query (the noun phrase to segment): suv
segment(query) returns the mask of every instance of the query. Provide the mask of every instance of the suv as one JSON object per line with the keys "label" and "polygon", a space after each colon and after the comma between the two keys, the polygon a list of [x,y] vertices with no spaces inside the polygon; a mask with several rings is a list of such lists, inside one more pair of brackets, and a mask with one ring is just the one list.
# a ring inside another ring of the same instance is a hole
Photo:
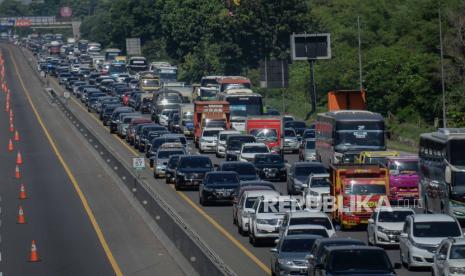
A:
{"label": "suv", "polygon": [[180,155],[171,155],[167,163],[165,170],[165,180],[166,184],[175,183],[175,174]]}
{"label": "suv", "polygon": [[431,267],[433,264],[433,256],[442,240],[449,237],[457,238],[463,235],[460,225],[454,217],[444,214],[416,214],[407,217],[399,240],[400,256],[401,262],[409,269],[413,267]]}
{"label": "suv", "polygon": [[375,246],[382,245],[399,244],[399,236],[402,231],[403,226],[407,216],[415,214],[413,210],[409,208],[394,208],[383,206],[374,211],[371,218],[368,221],[367,229],[368,243]]}
{"label": "suv", "polygon": [[153,175],[154,173],[154,178],[157,178],[165,176],[166,167],[168,163],[169,158],[174,155],[182,155],[186,154],[186,153],[183,146],[179,143],[179,147],[163,147],[159,148],[155,157],[154,162],[154,168]]}
{"label": "suv", "polygon": [[465,275],[465,238],[449,238],[442,241],[437,250],[434,256],[434,263],[432,269],[432,274],[437,276],[454,275]]}
{"label": "suv", "polygon": [[254,158],[253,163],[260,178],[267,180],[283,181],[283,182],[287,181],[287,175],[286,162],[281,155],[277,154],[256,154]]}
{"label": "suv", "polygon": [[255,201],[250,218],[249,235],[249,242],[255,246],[262,240],[269,239],[274,240],[279,237],[279,229],[284,217],[285,213],[289,212],[302,210],[302,208],[297,200],[290,196],[262,196]]}
{"label": "suv", "polygon": [[257,174],[256,173],[255,168],[252,164],[248,162],[234,161],[227,161],[221,163],[218,168],[218,171],[233,171],[237,173],[240,180],[242,181],[257,180],[259,179]]}
{"label": "suv", "polygon": [[233,199],[234,191],[239,184],[239,178],[237,172],[227,171],[215,171],[213,172],[208,172],[205,177],[204,181],[200,184],[199,189],[199,202],[201,206],[209,205],[212,201],[219,202],[224,202],[231,203]]}
{"label": "suv", "polygon": [[231,134],[233,135],[228,135],[226,139],[226,154],[225,152],[226,157],[226,161],[236,161],[238,160],[238,156],[240,153],[241,147],[243,143],[252,143],[256,142],[256,138],[254,136],[250,135],[237,135]]}
{"label": "suv", "polygon": [[221,128],[204,128],[203,130],[198,144],[200,153],[209,152],[215,152],[216,150],[218,134],[219,132],[225,130]]}
{"label": "suv", "polygon": [[285,214],[284,218],[279,230],[281,234],[285,233],[287,228],[291,226],[302,225],[316,225],[324,227],[329,237],[333,236],[336,232],[330,218],[324,213],[304,210],[302,211],[291,212]]}
{"label": "suv", "polygon": [[228,135],[239,134],[241,133],[239,131],[231,130],[223,130],[218,133],[217,143],[216,150],[216,156],[219,157],[224,157],[226,154],[226,140],[228,136]]}
{"label": "suv", "polygon": [[182,155],[179,159],[177,169],[175,175],[175,189],[179,190],[186,187],[192,187],[196,188],[202,183],[207,172],[213,171],[213,166],[211,161],[208,156],[196,155]]}
{"label": "suv", "polygon": [[128,107],[117,107],[119,108],[114,109],[113,113],[112,113],[109,126],[110,126],[110,133],[115,133],[117,130],[117,126],[119,122],[118,118],[121,113],[133,113],[136,111],[132,108]]}
{"label": "suv", "polygon": [[324,197],[328,197],[330,194],[330,189],[331,183],[329,179],[330,175],[326,173],[321,174],[312,174],[307,178],[306,183],[307,184],[302,193],[305,201],[306,208],[319,208],[321,209]]}
{"label": "suv", "polygon": [[295,162],[289,170],[287,182],[287,190],[288,194],[295,195],[302,193],[307,186],[307,182],[306,181],[309,175],[314,174],[320,174],[327,173],[326,169],[321,163],[317,162]]}
{"label": "suv", "polygon": [[269,153],[271,153],[265,143],[244,143],[241,148],[241,150],[239,156],[239,161],[249,162],[253,161],[256,154]]}
{"label": "suv", "polygon": [[314,161],[316,160],[315,143],[315,139],[306,139],[304,140],[303,140],[299,149],[299,160],[302,161]]}
{"label": "suv", "polygon": [[388,276],[392,276],[396,275],[395,269],[400,269],[401,265],[396,263],[393,268],[389,257],[383,248],[368,246],[347,245],[349,246],[333,246],[325,248],[321,257],[321,262],[315,265],[314,270],[309,271],[308,275],[328,276],[331,275],[367,275]]}

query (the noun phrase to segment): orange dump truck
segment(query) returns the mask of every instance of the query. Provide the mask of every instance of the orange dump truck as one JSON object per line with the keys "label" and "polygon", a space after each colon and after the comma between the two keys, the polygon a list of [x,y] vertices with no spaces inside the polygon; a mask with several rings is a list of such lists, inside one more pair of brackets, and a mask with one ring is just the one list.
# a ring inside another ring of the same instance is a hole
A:
{"label": "orange dump truck", "polygon": [[328,111],[345,110],[366,110],[366,94],[364,90],[337,90],[328,92]]}
{"label": "orange dump truck", "polygon": [[367,224],[372,213],[380,203],[388,203],[387,194],[389,190],[389,176],[387,168],[382,167],[377,164],[332,164],[330,167],[330,179],[332,184],[330,188],[330,193],[333,199],[333,203],[332,216],[335,221],[340,224],[342,229],[348,229],[360,225]]}
{"label": "orange dump truck", "polygon": [[208,127],[222,128],[226,130],[230,128],[230,114],[229,103],[226,101],[194,101],[194,114],[193,118],[194,128],[194,143],[197,144],[199,140],[202,133],[203,128]]}

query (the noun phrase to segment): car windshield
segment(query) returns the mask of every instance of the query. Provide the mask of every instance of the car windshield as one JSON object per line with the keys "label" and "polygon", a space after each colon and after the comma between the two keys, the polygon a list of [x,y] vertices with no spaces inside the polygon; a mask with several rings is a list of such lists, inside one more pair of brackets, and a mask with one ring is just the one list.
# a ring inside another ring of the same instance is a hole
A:
{"label": "car windshield", "polygon": [[242,151],[244,153],[268,153],[269,151],[267,147],[265,146],[246,146],[248,147],[244,147]]}
{"label": "car windshield", "polygon": [[257,198],[258,197],[248,197],[245,202],[245,208],[252,208]]}
{"label": "car windshield", "polygon": [[415,172],[418,172],[419,170],[418,162],[415,160],[412,160],[408,161],[395,161],[390,164],[389,167],[390,170],[395,170],[399,171],[399,173],[403,174]]}
{"label": "car windshield", "polygon": [[154,79],[143,79],[142,81],[142,85],[145,86],[154,87],[159,86],[159,81]]}
{"label": "car windshield", "polygon": [[287,232],[288,237],[289,236],[296,235],[308,234],[306,235],[318,235],[326,238],[329,237],[329,236],[326,230],[322,229],[289,229]]}
{"label": "car windshield", "polygon": [[283,158],[279,155],[275,155],[269,154],[271,155],[256,155],[255,158],[255,163],[258,164],[280,164],[284,163],[284,162]]}
{"label": "car windshield", "polygon": [[315,149],[315,141],[307,141],[306,144],[306,149]]}
{"label": "car windshield", "polygon": [[417,237],[423,238],[423,237],[427,238],[440,237],[456,237],[461,236],[460,229],[455,221],[436,221],[432,222],[418,222],[414,223],[413,232],[414,236]]}
{"label": "car windshield", "polygon": [[301,206],[295,201],[278,200],[274,200],[274,201],[261,202],[258,209],[258,213],[283,213],[291,211],[295,211],[302,210]]}
{"label": "car windshield", "polygon": [[130,123],[133,118],[134,117],[126,117],[123,119],[123,123],[126,124]]}
{"label": "car windshield", "polygon": [[345,186],[345,194],[358,195],[377,195],[377,194],[381,195],[385,195],[386,193],[386,189],[385,185],[371,184],[350,184]]}
{"label": "car windshield", "polygon": [[450,259],[465,259],[465,245],[461,244],[463,245],[454,245],[451,247],[450,254]]}
{"label": "car windshield", "polygon": [[314,243],[315,239],[311,239],[303,238],[301,239],[285,239],[282,244],[281,247],[281,251],[284,252],[310,252],[311,249]]}
{"label": "car windshield", "polygon": [[368,157],[370,158],[366,158],[366,162],[364,163],[375,164],[379,164],[383,166],[387,165],[386,164],[386,157]]}
{"label": "car windshield", "polygon": [[236,185],[240,182],[239,181],[236,174],[226,173],[215,174],[217,173],[213,174],[210,174],[205,181],[206,186],[207,185],[216,184],[225,184]]}
{"label": "car windshield", "polygon": [[285,137],[296,137],[296,134],[294,130],[287,129],[284,131]]}
{"label": "car windshield", "polygon": [[332,229],[332,227],[331,223],[329,219],[324,217],[300,217],[298,218],[291,218],[289,224],[290,225],[302,225],[307,224],[316,225],[320,225],[326,228],[327,229]]}
{"label": "car windshield", "polygon": [[175,151],[172,150],[168,151],[159,151],[157,157],[157,158],[162,159],[168,159],[170,156],[175,155],[180,155],[184,154],[184,151]]}
{"label": "car windshield", "polygon": [[328,270],[331,272],[340,273],[347,273],[356,274],[356,272],[364,272],[389,273],[392,269],[390,261],[387,256],[385,252],[380,250],[354,250],[348,249],[346,250],[340,250],[334,251],[331,255],[328,266]]}
{"label": "car windshield", "polygon": [[315,138],[315,131],[313,130],[309,131],[305,131],[303,135],[303,139],[310,138]]}
{"label": "car windshield", "polygon": [[254,129],[250,131],[250,134],[256,137],[257,140],[262,141],[276,141],[278,138],[278,134],[276,129]]}
{"label": "car windshield", "polygon": [[329,188],[331,184],[328,178],[312,178],[310,185],[310,187],[315,188]]}
{"label": "car windshield", "polygon": [[378,222],[404,222],[407,216],[414,214],[412,211],[391,211],[393,212],[385,211],[381,211],[378,216]]}
{"label": "car windshield", "polygon": [[307,176],[311,174],[327,173],[326,169],[322,166],[299,166],[295,168],[295,175],[300,176]]}
{"label": "car windshield", "polygon": [[217,137],[218,134],[220,130],[204,130],[203,133],[203,137]]}
{"label": "car windshield", "polygon": [[197,158],[193,157],[195,158],[185,158],[181,159],[180,166],[181,167],[185,169],[210,169],[212,168],[212,164],[209,158]]}
{"label": "car windshield", "polygon": [[232,171],[236,172],[240,175],[251,174],[255,174],[255,169],[253,165],[249,163],[244,163],[246,164],[234,164],[228,165],[230,164],[224,164],[222,170],[225,171]]}

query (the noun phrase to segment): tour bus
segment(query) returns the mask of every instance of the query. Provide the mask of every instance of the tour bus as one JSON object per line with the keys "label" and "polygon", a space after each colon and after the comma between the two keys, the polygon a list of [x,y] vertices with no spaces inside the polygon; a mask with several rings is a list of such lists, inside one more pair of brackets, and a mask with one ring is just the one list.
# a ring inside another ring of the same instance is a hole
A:
{"label": "tour bus", "polygon": [[121,50],[114,48],[107,48],[109,49],[105,49],[105,59],[107,62],[111,62],[115,60],[116,57],[121,55]]}
{"label": "tour bus", "polygon": [[426,211],[437,213],[448,213],[461,220],[465,219],[465,128],[440,128],[436,132],[420,134],[419,160],[420,166],[420,194],[423,201],[423,205]]}
{"label": "tour bus", "polygon": [[148,64],[147,60],[145,57],[137,56],[133,56],[135,57],[130,57],[128,61],[128,66],[127,64],[128,69],[131,74],[135,74],[139,72],[146,71],[147,71],[148,67],[149,67]]}
{"label": "tour bus", "polygon": [[230,117],[231,127],[239,131],[244,132],[247,116],[252,116],[263,115],[263,110],[262,95],[255,93],[249,89],[230,89],[225,92],[219,93],[217,95],[217,101],[226,101],[229,103],[230,113]]}
{"label": "tour bus", "polygon": [[362,110],[341,110],[318,114],[315,128],[316,144],[315,148],[317,160],[321,162],[328,168],[330,164],[341,163],[353,163],[358,155],[363,151],[374,151],[386,149],[385,138],[385,126],[384,119],[381,114]]}
{"label": "tour bus", "polygon": [[178,69],[176,66],[172,66],[170,63],[164,62],[152,62],[150,65],[149,71],[151,71],[159,75],[160,80],[165,83],[174,82],[178,81],[177,80],[177,73]]}
{"label": "tour bus", "polygon": [[251,89],[251,82],[248,78],[240,76],[223,76],[216,79],[219,89],[220,92],[225,92],[226,90],[233,89]]}
{"label": "tour bus", "polygon": [[127,73],[127,71],[126,64],[122,62],[113,62],[109,64],[108,74],[113,77],[117,77],[119,74],[123,74]]}

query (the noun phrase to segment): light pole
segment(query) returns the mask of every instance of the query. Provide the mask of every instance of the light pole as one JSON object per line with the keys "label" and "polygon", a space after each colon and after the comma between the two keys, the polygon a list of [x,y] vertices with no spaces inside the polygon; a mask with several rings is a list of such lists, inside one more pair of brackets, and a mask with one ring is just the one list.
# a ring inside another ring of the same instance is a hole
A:
{"label": "light pole", "polygon": [[441,6],[441,2],[442,1],[438,0],[438,12],[439,26],[440,46],[440,54],[441,74],[441,79],[442,99],[442,111],[443,127],[446,128],[447,126],[446,112],[445,93],[445,87],[444,72],[443,51],[442,27],[442,25]]}
{"label": "light pole", "polygon": [[358,16],[357,19],[358,37],[358,50],[359,68],[359,77],[360,87],[360,91],[363,91],[363,82],[362,69],[362,65],[361,48],[361,42],[360,25],[360,16]]}

